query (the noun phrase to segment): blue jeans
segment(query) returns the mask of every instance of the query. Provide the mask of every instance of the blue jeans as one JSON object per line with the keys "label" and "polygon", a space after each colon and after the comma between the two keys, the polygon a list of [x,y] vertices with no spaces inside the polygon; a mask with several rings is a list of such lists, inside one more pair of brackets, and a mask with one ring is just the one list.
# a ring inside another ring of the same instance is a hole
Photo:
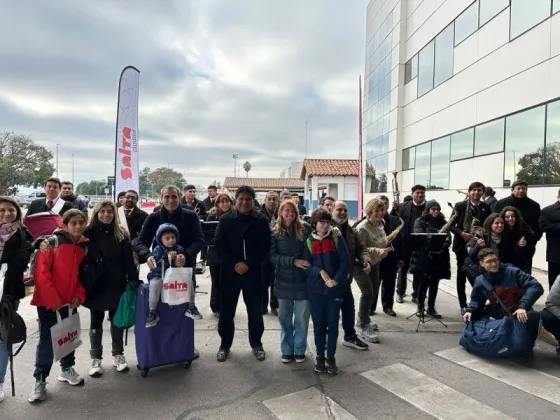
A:
{"label": "blue jeans", "polygon": [[281,353],[286,356],[295,355],[304,355],[307,347],[307,338],[310,314],[310,306],[308,300],[300,300],[278,299],[278,317],[281,328]]}
{"label": "blue jeans", "polygon": [[309,299],[311,312],[314,328],[314,334],[317,357],[324,357],[325,353],[325,344],[327,341],[327,357],[334,357],[335,355],[339,331],[338,330],[342,298],[335,297],[330,295],[317,294],[309,293]]}
{"label": "blue jeans", "polygon": [[[39,321],[39,339],[37,344],[35,364],[35,370],[33,376],[37,379],[45,380],[49,375],[54,359],[54,355],[51,337],[51,329],[57,322],[56,314],[54,310],[48,310],[44,307],[38,306],[37,309]],[[60,360],[61,369],[65,370],[75,365],[75,359],[74,352],[72,352]],[[59,311],[61,318],[65,319],[71,314],[78,312],[75,310],[71,311],[69,307],[65,307]]]}

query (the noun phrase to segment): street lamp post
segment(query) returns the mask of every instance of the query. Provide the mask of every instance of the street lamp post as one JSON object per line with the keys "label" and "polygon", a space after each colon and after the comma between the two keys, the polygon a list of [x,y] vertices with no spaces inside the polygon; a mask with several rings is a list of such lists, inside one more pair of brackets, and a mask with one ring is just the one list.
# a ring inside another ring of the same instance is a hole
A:
{"label": "street lamp post", "polygon": [[234,177],[237,177],[237,160],[239,157],[239,155],[237,154],[233,154],[232,157],[234,160]]}

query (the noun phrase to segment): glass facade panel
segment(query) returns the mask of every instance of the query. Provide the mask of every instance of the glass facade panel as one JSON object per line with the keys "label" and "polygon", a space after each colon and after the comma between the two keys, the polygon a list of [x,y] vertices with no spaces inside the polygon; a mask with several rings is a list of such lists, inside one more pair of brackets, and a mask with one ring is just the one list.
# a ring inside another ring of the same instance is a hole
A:
{"label": "glass facade panel", "polygon": [[418,96],[421,96],[426,93],[432,90],[434,86],[434,42],[433,40],[428,44],[421,50],[419,54],[418,75]]}
{"label": "glass facade panel", "polygon": [[423,144],[416,147],[416,154],[414,183],[423,185],[427,187],[430,183],[430,170],[431,148],[432,142],[428,142]]}
{"label": "glass facade panel", "polygon": [[478,29],[478,16],[479,8],[478,1],[475,1],[472,5],[467,8],[461,15],[459,15],[455,21],[455,46],[461,42],[467,38],[472,34]]}
{"label": "glass facade panel", "polygon": [[435,58],[434,81],[434,87],[439,85],[452,77],[453,73],[454,51],[454,24],[452,23],[442,31],[435,39]]}
{"label": "glass facade panel", "polygon": [[489,154],[503,151],[504,141],[504,118],[475,127],[475,143],[474,152],[475,156]]}
{"label": "glass facade panel", "polygon": [[413,148],[404,149],[403,152],[403,170],[412,169],[415,167],[415,147],[411,147]]}
{"label": "glass facade panel", "polygon": [[457,160],[462,159],[469,158],[473,156],[474,143],[474,129],[468,129],[451,135],[451,143],[450,160]]}
{"label": "glass facade panel", "polygon": [[551,10],[551,0],[511,0],[510,39],[513,39],[535,26],[550,16]]}
{"label": "glass facade panel", "polygon": [[[509,0],[479,0],[480,6],[480,21],[479,25],[481,26],[489,21],[508,6],[509,6]],[[525,1],[527,0],[520,0]]]}
{"label": "glass facade panel", "polygon": [[418,55],[416,55],[410,59],[405,65],[405,84],[409,83],[412,80],[418,75]]}
{"label": "glass facade panel", "polygon": [[555,13],[560,12],[560,0],[553,0],[553,7],[552,12]]}
{"label": "glass facade panel", "polygon": [[545,123],[545,106],[542,106],[513,115],[506,118],[505,155],[504,185],[508,186],[518,179],[522,179],[530,185],[538,185],[543,183],[544,165]]}
{"label": "glass facade panel", "polygon": [[[547,114],[546,147],[545,161],[544,180],[544,184],[560,184],[560,101],[556,101],[548,105]],[[560,3],[560,0],[557,0],[556,3]]]}
{"label": "glass facade panel", "polygon": [[450,149],[450,136],[432,141],[431,154],[431,165],[429,189],[449,189],[449,171]]}

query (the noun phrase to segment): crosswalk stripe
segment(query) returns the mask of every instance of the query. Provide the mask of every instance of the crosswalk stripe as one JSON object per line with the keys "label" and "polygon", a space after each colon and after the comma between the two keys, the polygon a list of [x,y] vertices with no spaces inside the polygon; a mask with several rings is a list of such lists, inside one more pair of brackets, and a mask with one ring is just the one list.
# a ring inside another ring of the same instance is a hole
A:
{"label": "crosswalk stripe", "polygon": [[401,363],[362,373],[362,376],[385,389],[423,411],[440,420],[471,420],[485,418],[490,418],[494,420],[512,420],[512,418],[461,393]]}
{"label": "crosswalk stripe", "polygon": [[304,418],[307,420],[358,420],[335,402],[315,388],[309,388],[304,390],[285,395],[280,397],[264,401],[263,404],[280,420],[300,420]]}
{"label": "crosswalk stripe", "polygon": [[458,347],[434,353],[438,356],[477,372],[530,394],[560,406],[560,378],[545,373],[508,360],[487,360],[479,358],[467,352],[461,347]]}

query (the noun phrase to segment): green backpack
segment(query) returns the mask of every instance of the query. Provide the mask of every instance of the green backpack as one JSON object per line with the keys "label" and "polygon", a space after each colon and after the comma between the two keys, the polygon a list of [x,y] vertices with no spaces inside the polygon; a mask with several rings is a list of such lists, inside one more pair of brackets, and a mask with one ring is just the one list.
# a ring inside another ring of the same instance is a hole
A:
{"label": "green backpack", "polygon": [[119,328],[127,329],[135,325],[137,298],[136,284],[128,283],[125,290],[121,296],[117,310],[113,319],[113,325]]}

